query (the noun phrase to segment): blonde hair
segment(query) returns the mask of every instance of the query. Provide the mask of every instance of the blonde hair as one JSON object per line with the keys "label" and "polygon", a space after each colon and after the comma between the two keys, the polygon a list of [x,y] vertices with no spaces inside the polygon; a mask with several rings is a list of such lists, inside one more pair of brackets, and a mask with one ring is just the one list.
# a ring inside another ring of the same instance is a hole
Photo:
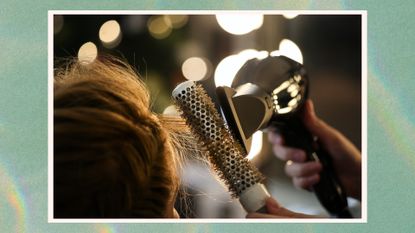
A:
{"label": "blonde hair", "polygon": [[184,121],[178,118],[160,118],[150,110],[150,100],[147,88],[137,75],[134,69],[122,61],[112,58],[106,58],[87,65],[76,62],[72,62],[64,68],[55,71],[54,92],[54,217],[143,217],[152,218],[165,217],[169,203],[173,202],[179,185],[177,156],[180,151],[174,139],[174,133],[168,133],[174,127],[165,122],[171,122],[184,129]]}

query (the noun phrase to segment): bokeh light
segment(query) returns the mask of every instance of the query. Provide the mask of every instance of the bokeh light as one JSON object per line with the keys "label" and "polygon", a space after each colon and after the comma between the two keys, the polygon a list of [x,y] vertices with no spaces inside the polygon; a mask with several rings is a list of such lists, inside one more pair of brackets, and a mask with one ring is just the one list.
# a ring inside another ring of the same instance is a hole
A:
{"label": "bokeh light", "polygon": [[55,15],[53,16],[54,20],[53,18],[54,29],[54,33],[55,35],[59,33],[62,29],[64,24],[64,17],[61,15]]}
{"label": "bokeh light", "polygon": [[171,34],[172,30],[172,24],[169,17],[159,16],[154,16],[150,17],[147,23],[147,26],[150,33],[154,38],[158,39],[162,39],[166,38]]}
{"label": "bokeh light", "polygon": [[182,68],[182,72],[186,79],[194,81],[198,81],[202,80],[207,77],[208,69],[209,68],[207,63],[204,58],[196,57],[192,57],[190,58],[189,58],[183,63]]}
{"label": "bokeh light", "polygon": [[98,54],[98,52],[97,48],[95,44],[91,42],[87,42],[81,46],[78,52],[78,59],[81,64],[88,64],[94,61],[96,58]]}
{"label": "bokeh light", "polygon": [[223,86],[228,86],[230,87],[235,76],[239,69],[242,65],[243,64],[242,62],[237,55],[232,55],[227,57],[226,57],[217,65],[214,76],[214,80],[216,87]]}
{"label": "bokeh light", "polygon": [[190,57],[204,57],[209,56],[201,43],[195,40],[186,40],[186,41],[187,42],[181,43],[176,47],[174,52],[176,56],[179,63],[182,63]]}
{"label": "bokeh light", "polygon": [[127,34],[134,35],[141,33],[142,31],[146,29],[146,17],[142,15],[128,15],[123,18],[124,20],[122,21],[123,29],[123,34]]}
{"label": "bokeh light", "polygon": [[300,14],[292,13],[286,13],[282,15],[284,16],[282,17],[285,17],[287,19],[293,19],[299,15]]}
{"label": "bokeh light", "polygon": [[117,46],[120,43],[121,39],[121,30],[120,26],[118,22],[114,20],[110,20],[106,22],[100,27],[99,33],[99,37],[103,45],[108,48],[113,48]]}
{"label": "bokeh light", "polygon": [[262,131],[258,131],[254,133],[252,137],[252,141],[250,150],[247,156],[247,159],[251,160],[252,159],[260,153],[262,149],[263,139],[263,133]]}
{"label": "bokeh light", "polygon": [[229,56],[223,59],[218,65],[215,70],[214,79],[216,87],[221,86],[228,86],[230,87],[232,83],[235,76],[239,70],[244,64],[247,61],[254,58],[261,59],[265,59],[268,55],[268,51],[259,51],[252,49],[242,50],[239,54]]}
{"label": "bokeh light", "polygon": [[292,41],[288,39],[284,39],[280,42],[279,47],[279,52],[280,54],[290,58],[291,59],[298,62],[298,63],[303,64],[303,57],[300,48]]}
{"label": "bokeh light", "polygon": [[281,54],[279,50],[276,50],[269,53],[269,55],[273,57],[280,56]]}
{"label": "bokeh light", "polygon": [[269,53],[266,51],[258,51],[254,49],[247,49],[242,51],[237,55],[239,56],[243,59],[247,61],[248,60],[253,58],[257,58],[257,59],[261,60],[267,57],[268,57]]}
{"label": "bokeh light", "polygon": [[246,34],[261,27],[263,23],[263,16],[262,14],[250,13],[244,13],[246,14],[241,13],[235,14],[230,13],[228,14],[216,14],[216,19],[221,28],[229,33],[236,35],[241,35]]}
{"label": "bokeh light", "polygon": [[165,20],[169,20],[171,24],[172,27],[176,29],[183,27],[188,21],[188,16],[186,15],[165,15]]}

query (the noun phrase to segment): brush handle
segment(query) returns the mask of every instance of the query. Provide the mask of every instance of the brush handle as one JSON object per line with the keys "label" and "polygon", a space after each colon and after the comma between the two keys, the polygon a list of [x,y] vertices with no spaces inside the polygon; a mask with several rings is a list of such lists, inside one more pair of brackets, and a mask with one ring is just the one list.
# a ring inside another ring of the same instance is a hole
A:
{"label": "brush handle", "polygon": [[270,197],[270,195],[267,190],[263,184],[257,183],[246,190],[239,196],[239,200],[241,204],[248,213],[253,212],[257,212],[266,213],[266,199]]}

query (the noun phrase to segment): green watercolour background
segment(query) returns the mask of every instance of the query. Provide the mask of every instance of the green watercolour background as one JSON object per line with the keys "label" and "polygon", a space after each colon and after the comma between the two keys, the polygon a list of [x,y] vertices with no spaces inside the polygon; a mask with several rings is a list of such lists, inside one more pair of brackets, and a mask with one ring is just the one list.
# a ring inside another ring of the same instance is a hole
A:
{"label": "green watercolour background", "polygon": [[[415,58],[411,43],[415,42],[415,30],[412,23],[415,10],[412,1],[392,1],[388,2],[370,1],[318,1],[306,0],[290,2],[264,0],[248,1],[225,0],[219,2],[174,0],[166,2],[157,0],[133,1],[56,1],[45,3],[30,1],[20,1],[2,0],[0,4],[0,198],[0,232],[90,232],[105,233],[138,232],[239,232],[413,232],[415,228],[414,216],[415,198],[412,192],[415,188],[415,158],[414,154],[415,128],[415,112],[413,103],[415,99],[415,71],[412,67],[415,62]],[[47,223],[48,205],[47,193],[48,177],[47,169],[48,155],[47,87],[48,31],[48,10],[223,10],[367,10],[368,20],[368,79],[367,83],[368,181],[368,223],[173,223],[153,224],[145,223],[123,224],[91,224]]]}

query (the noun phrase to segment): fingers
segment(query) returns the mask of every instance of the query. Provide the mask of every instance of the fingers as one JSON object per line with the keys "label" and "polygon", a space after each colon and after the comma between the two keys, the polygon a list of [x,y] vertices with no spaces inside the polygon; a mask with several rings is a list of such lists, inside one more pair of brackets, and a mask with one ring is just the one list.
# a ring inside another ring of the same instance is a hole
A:
{"label": "fingers", "polygon": [[308,189],[312,187],[314,185],[318,183],[320,179],[320,175],[318,174],[314,174],[314,175],[306,177],[295,177],[293,178],[293,182],[294,186],[300,188],[304,189]]}
{"label": "fingers", "polygon": [[288,161],[290,160],[294,162],[305,162],[306,158],[305,152],[302,150],[298,149],[275,144],[274,146],[273,144],[273,151],[275,155],[275,156],[284,161]]}
{"label": "fingers", "polygon": [[[312,135],[317,137],[318,141],[317,145],[331,156],[334,168],[336,172],[348,193],[354,197],[360,198],[361,192],[359,186],[361,178],[361,153],[344,135],[337,130],[326,123],[317,116],[315,112],[313,102],[307,99],[302,113],[302,119],[305,126]],[[269,141],[271,142],[273,151],[277,158],[287,162],[285,167],[285,171],[288,176],[292,177],[294,186],[301,188],[308,189],[319,182],[320,178],[319,174],[322,168],[321,164],[313,162],[306,162],[306,153],[302,150],[285,146],[284,138],[279,134],[270,130],[268,134]],[[349,184],[351,179],[358,180]],[[357,183],[358,188],[355,187]]]}
{"label": "fingers", "polygon": [[272,130],[270,130],[268,134],[268,138],[270,143],[275,144],[283,145],[284,144],[284,140],[282,136],[280,135],[282,134],[277,133]]}
{"label": "fingers", "polygon": [[271,197],[266,200],[267,213],[269,214],[257,213],[248,213],[247,218],[285,218],[290,217],[285,214],[285,209],[278,204],[278,203]]}
{"label": "fingers", "polygon": [[308,189],[318,182],[320,178],[319,175],[322,169],[322,165],[318,162],[306,162],[306,156],[304,151],[296,148],[287,147],[283,145],[284,141],[282,136],[274,132],[270,132],[268,138],[269,136],[269,140],[273,145],[273,151],[276,156],[280,159],[284,161],[288,161],[285,167],[285,171],[287,175],[293,178],[293,182],[295,187],[301,188]]}
{"label": "fingers", "polygon": [[286,209],[278,204],[272,197],[271,197],[266,200],[266,205],[268,213],[267,214],[259,213],[250,213],[245,217],[250,218],[309,218],[314,216],[311,216],[294,212],[291,211]]}
{"label": "fingers", "polygon": [[293,178],[293,185],[299,188],[307,189],[311,188],[314,184],[318,183],[320,179],[319,173],[321,172],[322,168],[322,167],[321,163],[317,162],[309,162],[305,163],[286,163],[285,170],[286,174]]}
{"label": "fingers", "polygon": [[268,138],[271,143],[272,143],[273,147],[273,151],[276,156],[280,159],[284,161],[286,161],[290,160],[296,162],[303,162],[306,160],[306,156],[304,151],[296,148],[293,148],[284,146],[284,141],[283,137],[279,134],[274,132],[269,132],[268,134]]}
{"label": "fingers", "polygon": [[320,173],[322,169],[322,167],[321,163],[317,162],[297,163],[294,162],[290,163],[286,163],[285,168],[285,170],[286,174],[292,177],[300,177],[309,176]]}

